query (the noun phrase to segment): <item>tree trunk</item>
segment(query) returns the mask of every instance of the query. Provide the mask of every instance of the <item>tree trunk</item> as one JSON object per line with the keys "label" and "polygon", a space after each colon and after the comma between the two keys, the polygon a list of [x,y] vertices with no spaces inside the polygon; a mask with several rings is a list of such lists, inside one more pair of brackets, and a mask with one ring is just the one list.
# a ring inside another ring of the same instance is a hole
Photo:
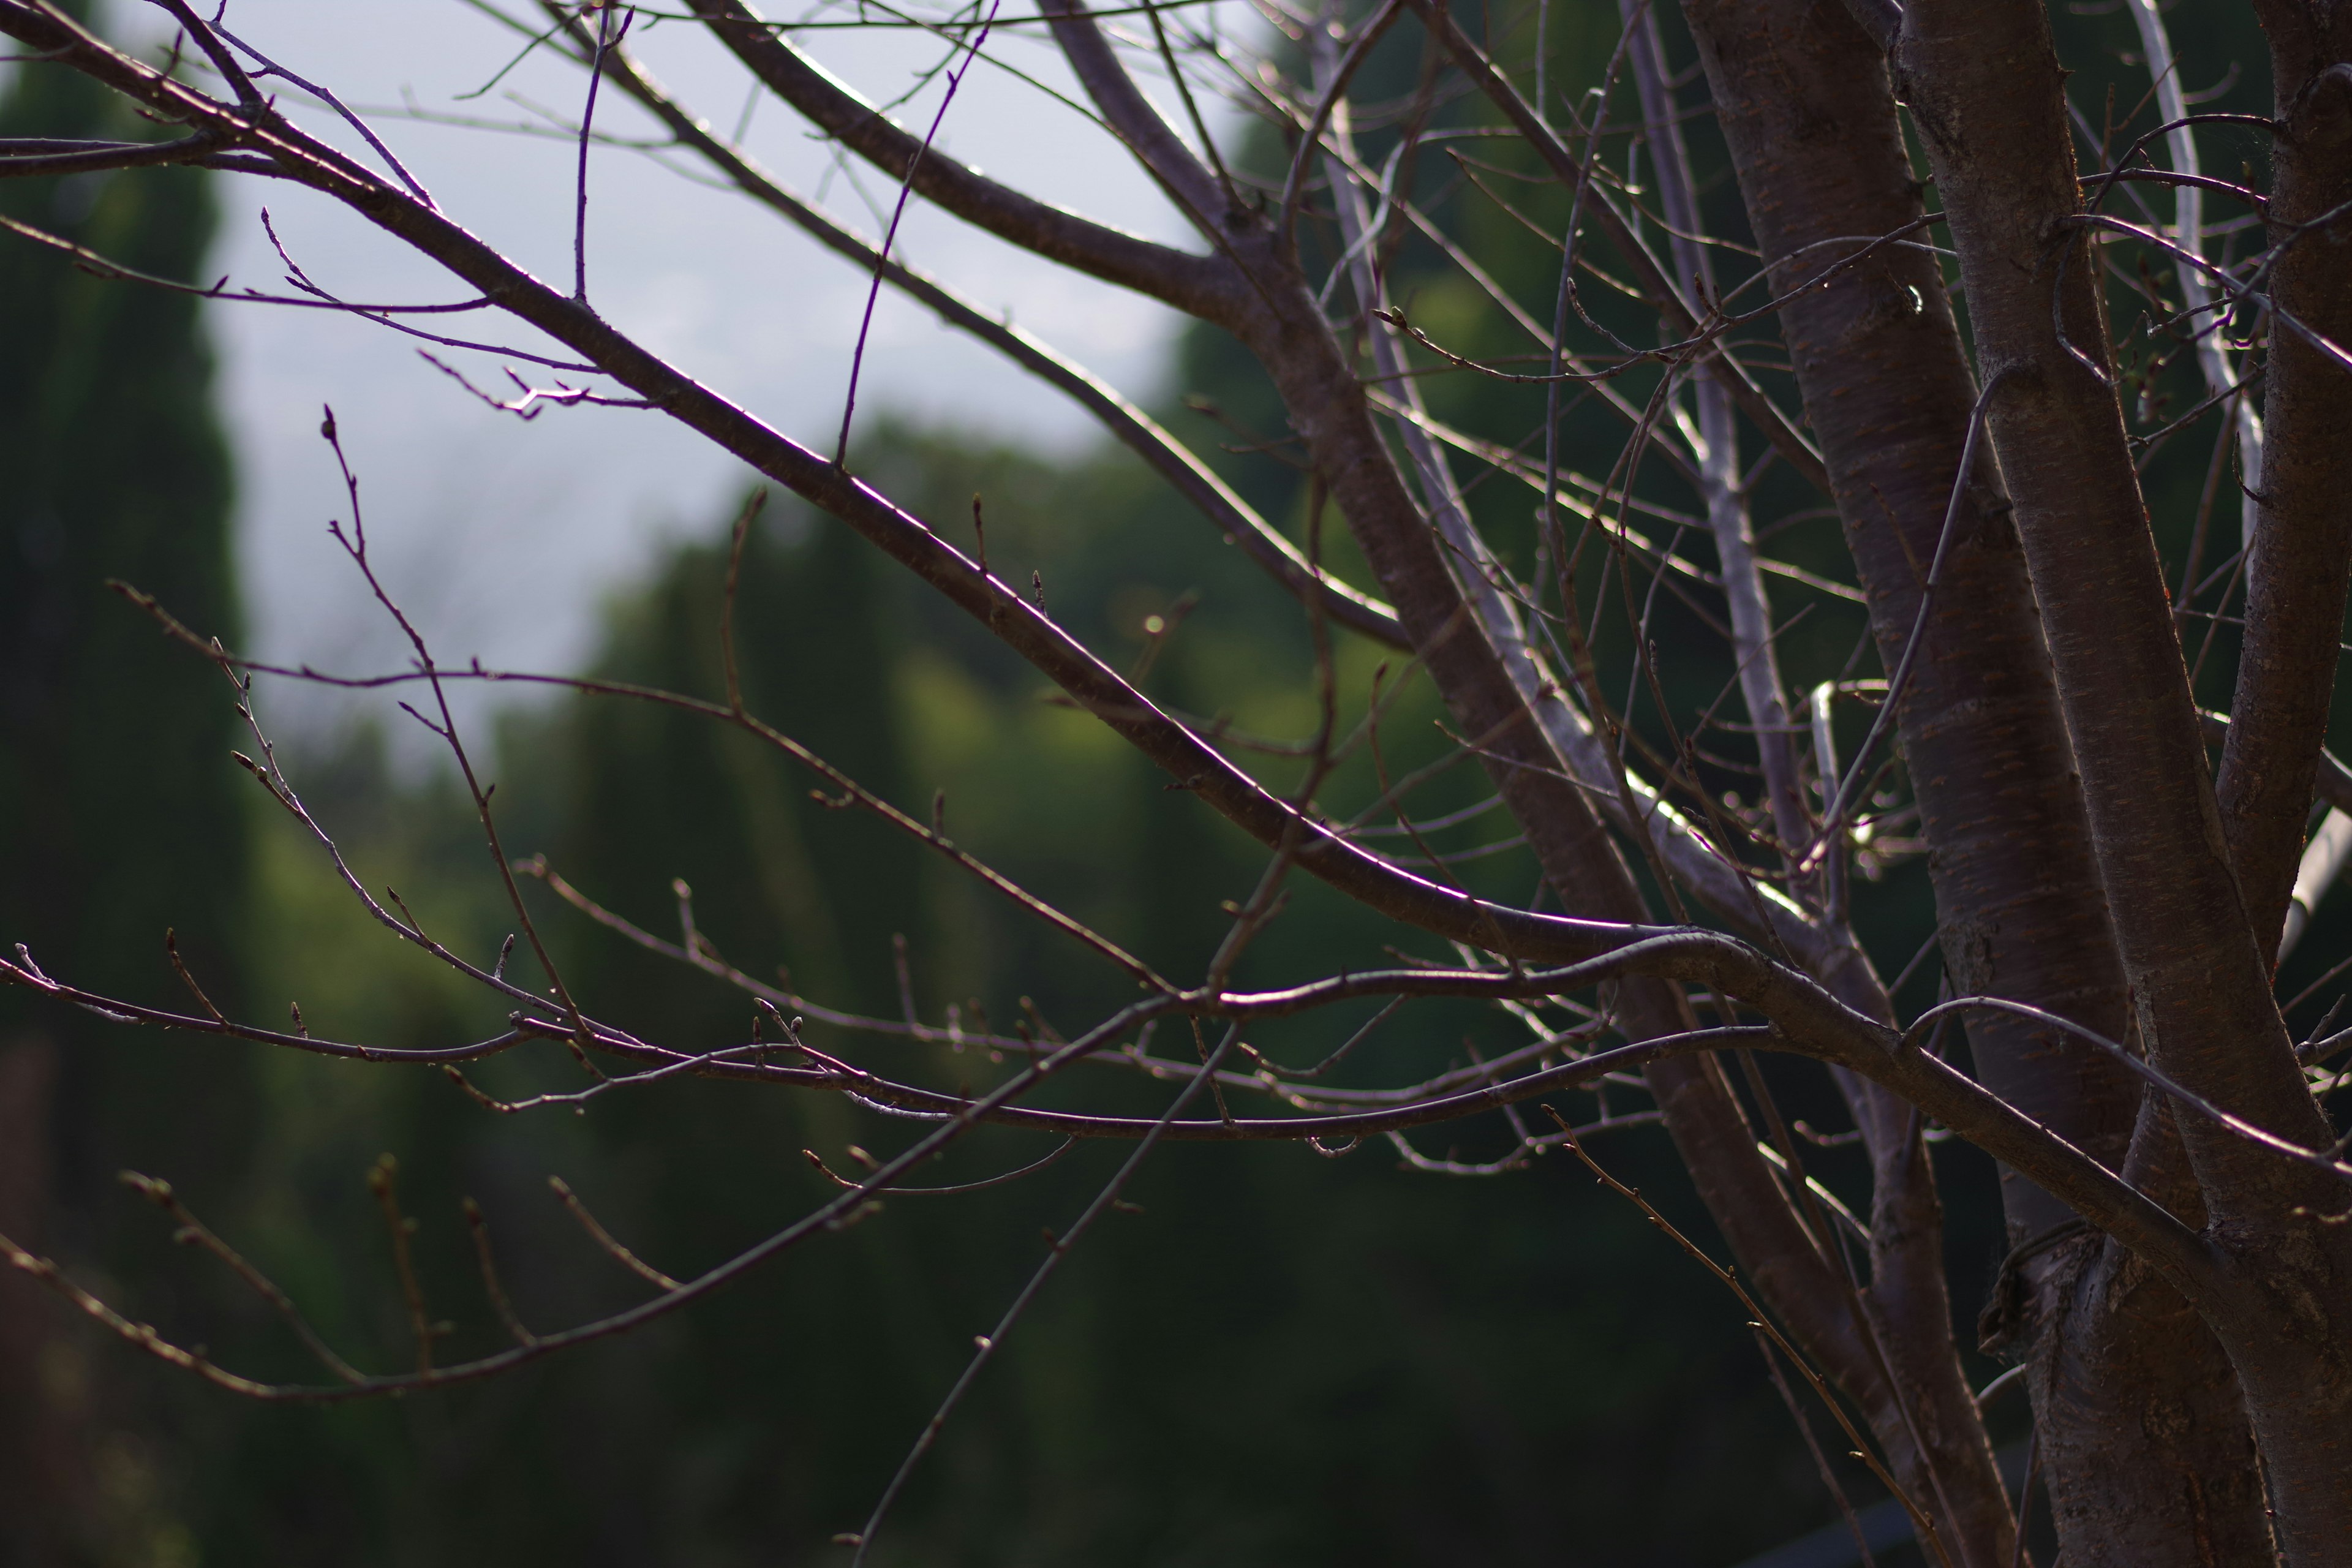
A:
{"label": "tree trunk", "polygon": [[[2220,809],[2253,931],[2266,958],[2275,956],[2303,844],[2314,776],[2327,725],[2345,616],[2347,563],[2352,563],[2352,220],[2342,210],[2352,199],[2352,16],[2342,8],[2273,1],[2259,7],[2272,41],[2278,122],[2268,232],[2275,247],[2263,411],[2270,432],[2256,492],[2261,513],[2248,563],[2245,635],[2218,790]],[[2306,331],[2327,340],[2333,352],[2310,342]]]}
{"label": "tree trunk", "polygon": [[[2065,116],[2061,72],[2042,6],[2028,0],[1916,0],[1906,8],[1894,61],[1942,196],[1969,302],[1980,374],[1995,387],[1990,427],[2016,513],[2084,788],[2092,841],[2147,1056],[2174,1080],[2282,1140],[2320,1149],[2333,1138],[2297,1068],[2234,877],[2163,582],[2126,445]],[[2179,1123],[2183,1144],[2237,1288],[2210,1321],[2235,1363],[2267,1469],[2283,1555],[2296,1565],[2352,1562],[2352,1261],[2342,1226],[2319,1223],[2343,1206],[2342,1183],[2194,1112]]]}
{"label": "tree trunk", "polygon": [[[1895,234],[1922,216],[1881,50],[1839,6],[1813,0],[1692,0],[1686,6],[1773,290],[1812,426],[1830,469],[1885,667],[1895,669],[1912,634],[1961,459],[1975,391],[1935,259],[1922,249],[1890,245],[1840,270],[1857,237]],[[1961,492],[1953,542],[1897,718],[1899,741],[1936,853],[1930,862],[1947,968],[1956,993],[1997,994],[2036,1005],[2116,1039],[2128,1032],[2127,1000],[2021,547],[1994,463],[1985,461]],[[2100,1310],[2109,1273],[2080,1267],[2081,1245],[2021,1261],[2025,1320],[2042,1328],[2033,1353],[2060,1369],[2036,1398],[2042,1458],[2068,1562],[2081,1565],[2200,1563],[2203,1538],[2266,1539],[2244,1419],[2220,1346],[2168,1286],[2133,1268],[2130,1311]],[[2112,1168],[2121,1169],[2140,1093],[2121,1067],[2083,1042],[2011,1014],[1979,1013],[1969,1018],[1969,1048],[1983,1082]],[[2058,1200],[2005,1168],[2001,1183],[2011,1247],[2045,1236],[2074,1217]],[[2189,1530],[2176,1500],[2215,1489],[2241,1504],[2223,1525]],[[2148,1419],[2116,1419],[2127,1403]]]}

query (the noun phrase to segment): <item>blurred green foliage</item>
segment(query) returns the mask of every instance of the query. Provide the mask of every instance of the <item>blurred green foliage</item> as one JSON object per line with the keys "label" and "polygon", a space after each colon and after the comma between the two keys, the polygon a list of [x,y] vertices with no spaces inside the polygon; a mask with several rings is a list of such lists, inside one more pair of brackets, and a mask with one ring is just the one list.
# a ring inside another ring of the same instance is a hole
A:
{"label": "blurred green foliage", "polygon": [[[236,596],[229,548],[231,484],[226,444],[209,402],[212,359],[189,296],[107,281],[76,268],[66,256],[14,237],[0,252],[0,814],[10,826],[0,858],[0,916],[14,941],[38,932],[35,957],[89,985],[147,1004],[192,1005],[163,953],[162,931],[176,925],[184,955],[226,1006],[242,999],[227,937],[244,920],[247,855],[233,776],[214,764],[236,731],[227,679],[159,637],[156,626],[107,590],[110,579],[165,595],[191,619],[229,640],[237,635]],[[220,1155],[244,1141],[242,1130],[166,1114],[172,1100],[203,1092],[211,1073],[182,1051],[138,1046],[91,1017],[32,1016],[14,993],[0,1001],[0,1031],[37,1027],[65,1043],[66,1173],[77,1204],[113,1173],[98,1166],[78,1131],[95,1117],[140,1118],[139,1136],[191,1138],[190,1149]],[[194,275],[210,241],[215,210],[203,175],[183,170],[9,182],[0,187],[0,211],[155,276]],[[98,87],[64,72],[25,72],[0,107],[0,135],[131,134]],[[215,1114],[234,1119],[239,1096],[225,1083]]]}
{"label": "blurred green foliage", "polygon": [[[901,1563],[1488,1562],[1576,1550],[1614,1563],[1728,1559],[1813,1521],[1817,1490],[1731,1300],[1564,1161],[1488,1184],[1405,1173],[1377,1146],[1335,1163],[1287,1147],[1165,1149],[1046,1294],[918,1475],[880,1554]],[[1125,1150],[1087,1147],[1024,1182],[965,1197],[896,1199],[845,1235],[818,1239],[675,1321],[490,1386],[371,1409],[265,1411],[271,1455],[205,1523],[208,1558],[392,1563],[830,1561],[994,1317]],[[906,1127],[834,1100],[680,1080],[507,1121],[433,1075],[287,1059],[274,1067],[272,1119],[307,1124],[278,1171],[271,1235],[334,1324],[398,1363],[404,1332],[383,1238],[357,1180],[372,1135],[399,1150],[436,1310],[459,1320],[449,1356],[496,1346],[454,1209],[461,1191],[481,1198],[524,1320],[551,1327],[644,1292],[578,1236],[541,1184],[561,1173],[614,1231],[674,1275],[707,1268],[826,1194],[803,1147],[847,1170],[846,1143],[897,1148]],[[674,937],[677,877],[691,884],[698,928],[729,961],[890,1018],[899,1011],[891,936],[908,935],[915,1005],[934,1023],[949,1001],[1006,1026],[1024,997],[1066,1029],[1133,994],[1114,971],[864,815],[810,799],[824,782],[704,720],[606,696],[510,717],[500,741],[509,838],[630,920]],[[736,611],[746,700],[919,814],[938,788],[956,842],[1178,974],[1201,963],[1262,858],[905,584],[831,521],[778,499],[751,531]],[[1048,601],[1082,623],[1200,597],[1151,676],[1159,694],[1213,688],[1255,727],[1296,729],[1304,651],[1254,570],[1120,458],[1059,466],[935,435],[892,429],[867,439],[878,482],[927,517],[983,494],[997,570],[1045,575]],[[391,949],[351,906],[314,893],[276,900],[267,994],[298,989],[314,1030],[365,1026],[376,1043],[445,1043],[497,1014]],[[488,954],[507,928],[485,864],[466,909],[448,904],[449,874],[479,851],[463,801],[387,795],[362,742],[312,785],[368,879],[444,889],[419,916],[462,952]],[[673,1046],[705,1049],[747,1037],[747,999],[534,896],[567,979],[600,1014]],[[596,673],[719,697],[724,546],[688,546],[615,619]],[[1250,963],[1259,982],[1363,962],[1382,931],[1306,888]],[[992,1081],[994,1064],[905,1042],[858,1043],[812,1024],[812,1043],[936,1084]],[[1485,1015],[1439,1011],[1366,1049],[1392,1073],[1460,1061],[1458,1037],[1497,1035]],[[925,1181],[974,1180],[1051,1153],[1050,1137],[985,1131]],[[561,1048],[472,1075],[492,1095],[583,1087]],[[1148,1114],[1167,1094],[1104,1069],[1068,1098]],[[1670,1192],[1662,1140],[1639,1131],[1609,1142],[1610,1157]],[[1259,1041],[1293,1056],[1332,1036],[1328,1023]],[[1500,1152],[1501,1129],[1455,1130],[1465,1154]],[[1433,719],[1425,699],[1391,721],[1401,736]],[[270,865],[299,864],[290,837],[270,832]]]}
{"label": "blurred green foliage", "polygon": [[[233,692],[221,672],[168,645],[153,623],[106,588],[116,578],[161,594],[207,630],[237,636],[227,449],[208,397],[213,365],[194,298],[92,277],[55,250],[10,236],[0,248],[0,941],[28,943],[35,963],[71,982],[145,1004],[201,1010],[165,959],[166,931],[215,1004],[241,1009],[251,854],[237,776],[220,765],[236,734]],[[251,1054],[124,1029],[83,1011],[44,1005],[13,987],[0,993],[0,1229],[96,1268],[140,1317],[189,1330],[243,1306],[155,1259],[168,1227],[121,1193],[114,1171],[135,1159],[174,1174],[198,1201],[217,1202],[242,1189],[257,1126]],[[56,1326],[27,1284],[11,1279],[0,1318],[0,1562],[176,1562],[193,1547],[173,1510],[172,1466],[161,1454],[195,1391],[105,1376],[97,1346]],[[196,276],[215,220],[205,176],[178,170],[0,182],[0,213],[163,278]],[[64,72],[21,69],[0,102],[0,136],[122,137],[143,133],[97,86]]]}

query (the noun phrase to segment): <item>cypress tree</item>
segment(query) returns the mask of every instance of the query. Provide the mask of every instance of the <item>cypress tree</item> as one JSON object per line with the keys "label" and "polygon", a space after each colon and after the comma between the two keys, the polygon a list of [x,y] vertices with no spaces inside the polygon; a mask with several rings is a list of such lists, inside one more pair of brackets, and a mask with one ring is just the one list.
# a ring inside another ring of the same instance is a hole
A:
{"label": "cypress tree", "polygon": [[[0,236],[0,942],[23,942],[49,974],[108,994],[196,1011],[163,952],[166,929],[215,1004],[237,1005],[234,942],[245,894],[244,802],[224,754],[233,743],[233,696],[223,679],[105,588],[116,577],[154,593],[188,624],[232,640],[238,630],[231,555],[229,453],[211,405],[212,362],[194,297],[90,275],[51,248]],[[84,1259],[107,1259],[115,1231],[146,1260],[136,1305],[170,1321],[155,1230],[110,1181],[115,1167],[132,1164],[218,1192],[234,1173],[247,1076],[243,1057],[184,1036],[153,1038],[14,991],[0,994],[0,1227],[21,1242]],[[11,1562],[47,1563],[135,1528],[113,1496],[100,1510],[79,1481],[89,1411],[57,1371],[60,1358],[98,1358],[32,1286],[0,1282],[0,1512],[10,1518]],[[215,221],[207,176],[191,170],[151,170],[0,183],[0,211],[152,276],[197,277]],[[31,61],[0,101],[0,135],[137,139],[153,129],[122,121],[86,79]]]}

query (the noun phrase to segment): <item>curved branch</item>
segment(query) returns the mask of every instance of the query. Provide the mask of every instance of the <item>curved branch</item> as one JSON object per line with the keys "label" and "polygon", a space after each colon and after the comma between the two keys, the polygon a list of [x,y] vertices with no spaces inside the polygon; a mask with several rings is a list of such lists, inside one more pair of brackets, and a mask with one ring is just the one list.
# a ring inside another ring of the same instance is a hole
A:
{"label": "curved branch", "polygon": [[922,143],[793,47],[742,0],[688,0],[689,8],[763,85],[849,149],[938,206],[1023,248],[1209,320],[1225,320],[1237,295],[1231,268],[1217,258],[1197,256],[1149,241],[1050,205],[992,180],[934,149],[925,155]]}
{"label": "curved branch", "polygon": [[212,135],[197,135],[160,142],[127,142],[29,138],[0,139],[0,179],[79,174],[131,168],[197,163],[225,149],[224,141]]}
{"label": "curved branch", "polygon": [[1750,1001],[1774,1022],[1669,1034],[1502,1083],[1386,1111],[1239,1122],[1214,1120],[1165,1124],[1164,1137],[1216,1142],[1313,1138],[1390,1131],[1478,1113],[1668,1057],[1748,1046],[1800,1054],[1847,1066],[1885,1084],[1979,1146],[2021,1167],[2153,1263],[2194,1300],[2211,1300],[2223,1288],[2200,1237],[2114,1174],[1952,1069],[1734,940],[1699,930],[1652,934],[1591,962],[1535,973],[1407,971],[1332,979],[1278,992],[1225,997],[1156,998],[1127,1008],[975,1100],[898,1086],[803,1050],[825,1065],[821,1072],[737,1065],[740,1074],[935,1104],[940,1124],[860,1184],[753,1247],[633,1309],[469,1363],[325,1387],[263,1384],[230,1373],[122,1318],[96,1297],[66,1280],[54,1265],[0,1238],[0,1255],[132,1343],[232,1391],[269,1401],[327,1402],[485,1378],[567,1346],[624,1332],[717,1289],[798,1242],[843,1224],[861,1207],[979,1121],[1052,1129],[1073,1136],[1141,1137],[1163,1123],[1029,1110],[1014,1102],[1065,1066],[1100,1050],[1144,1018],[1177,1009],[1236,1019],[1277,1016],[1350,996],[1384,994],[1486,995],[1566,991],[1643,973],[1706,983]]}
{"label": "curved branch", "polygon": [[1071,68],[1107,121],[1154,179],[1182,206],[1194,226],[1213,237],[1218,219],[1234,209],[1233,193],[1201,163],[1135,84],[1080,0],[1039,0],[1039,7]]}
{"label": "curved branch", "polygon": [[709,126],[674,101],[630,55],[616,49],[606,56],[608,77],[669,127],[674,135],[719,169],[740,190],[867,271],[879,268],[885,279],[950,324],[982,340],[1085,407],[1103,426],[1137,454],[1295,597],[1319,596],[1325,614],[1354,631],[1402,651],[1411,647],[1391,607],[1325,573],[1318,573],[1287,538],[1255,511],[1186,446],[1111,387],[1025,331],[991,316],[904,263],[879,258],[872,247],[813,208],[713,133]]}
{"label": "curved branch", "polygon": [[[0,14],[0,29],[67,52],[86,73],[164,113],[251,135],[300,178],[480,289],[485,297],[580,353],[649,403],[853,528],[974,618],[1190,790],[1268,847],[1281,846],[1297,817],[1294,809],[1151,703],[1036,606],[861,480],[803,447],[645,349],[585,306],[534,278],[460,226],[373,175],[349,170],[305,133],[278,120],[259,124],[95,40]],[[1415,878],[1348,842],[1321,823],[1308,823],[1297,864],[1373,909],[1442,936],[1539,960],[1586,956],[1620,931],[1616,925],[1530,915]]]}

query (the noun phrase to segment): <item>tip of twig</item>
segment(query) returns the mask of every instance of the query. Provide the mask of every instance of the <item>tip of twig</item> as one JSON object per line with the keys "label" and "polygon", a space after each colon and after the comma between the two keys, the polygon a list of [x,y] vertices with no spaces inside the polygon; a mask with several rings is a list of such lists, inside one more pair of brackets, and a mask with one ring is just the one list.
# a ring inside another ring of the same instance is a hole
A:
{"label": "tip of twig", "polygon": [[125,1169],[119,1172],[117,1178],[120,1183],[159,1205],[168,1205],[173,1197],[173,1190],[168,1181],[152,1177],[132,1170]]}

